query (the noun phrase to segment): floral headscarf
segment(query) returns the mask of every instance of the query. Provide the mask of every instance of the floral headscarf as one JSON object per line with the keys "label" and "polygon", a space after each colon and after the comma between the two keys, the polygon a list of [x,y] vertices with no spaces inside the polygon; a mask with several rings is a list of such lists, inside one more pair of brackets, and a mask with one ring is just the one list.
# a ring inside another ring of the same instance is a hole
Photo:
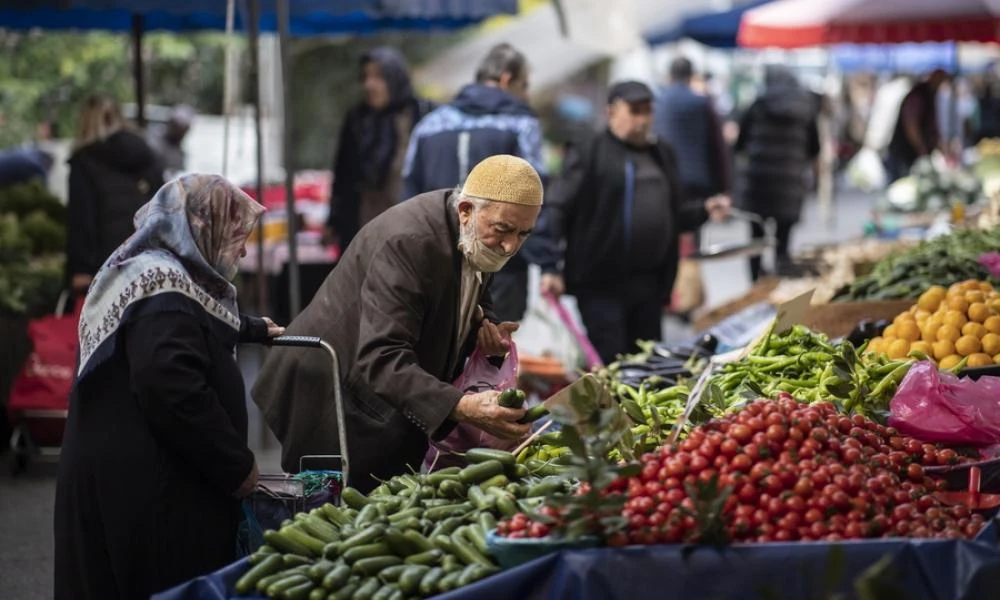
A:
{"label": "floral headscarf", "polygon": [[80,349],[79,376],[101,361],[92,359],[99,349],[102,357],[110,356],[114,335],[125,320],[128,309],[138,301],[167,292],[179,293],[199,303],[210,314],[238,332],[240,322],[236,299],[236,290],[231,281],[235,276],[242,248],[264,211],[263,207],[221,176],[192,174],[180,177],[165,184],[149,202],[138,210],[134,219],[136,232],[115,251],[96,274],[85,301],[79,327]]}

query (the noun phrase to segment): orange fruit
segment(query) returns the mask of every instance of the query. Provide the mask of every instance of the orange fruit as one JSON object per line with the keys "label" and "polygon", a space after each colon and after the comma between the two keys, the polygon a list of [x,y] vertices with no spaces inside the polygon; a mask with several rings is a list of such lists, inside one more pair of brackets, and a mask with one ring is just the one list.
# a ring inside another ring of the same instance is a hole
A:
{"label": "orange fruit", "polygon": [[910,344],[910,353],[919,352],[929,357],[933,357],[933,347],[930,343],[923,341],[915,341]]}
{"label": "orange fruit", "polygon": [[933,357],[939,361],[942,360],[946,357],[955,353],[955,347],[953,342],[949,340],[939,340],[933,344]]}
{"label": "orange fruit", "polygon": [[921,332],[918,325],[912,321],[904,321],[897,326],[896,334],[898,338],[911,342],[918,340],[921,336]]}
{"label": "orange fruit", "polygon": [[975,302],[970,305],[967,312],[968,318],[972,321],[980,323],[984,323],[987,318],[991,315],[991,310],[983,302]]}
{"label": "orange fruit", "polygon": [[965,335],[955,342],[955,351],[962,356],[969,356],[979,352],[983,349],[980,340],[976,337],[972,335]]}
{"label": "orange fruit", "polygon": [[945,357],[938,362],[939,369],[950,369],[956,366],[962,359],[962,357],[956,354],[952,354]]}
{"label": "orange fruit", "polygon": [[965,315],[964,311],[952,310],[948,310],[944,317],[944,322],[946,325],[950,325],[959,330],[968,320]]}
{"label": "orange fruit", "polygon": [[877,336],[870,340],[865,348],[865,353],[871,353],[880,354],[884,353],[884,340],[881,336]]}
{"label": "orange fruit", "polygon": [[961,337],[961,333],[958,327],[950,324],[946,324],[937,329],[936,336],[936,340],[940,341],[943,340],[951,342],[955,342]]}
{"label": "orange fruit", "polygon": [[967,367],[982,367],[994,365],[993,357],[988,354],[979,352],[971,355],[968,358]]}
{"label": "orange fruit", "polygon": [[897,327],[895,324],[891,324],[884,329],[882,333],[882,337],[887,339],[892,338],[898,337],[896,331]]}
{"label": "orange fruit", "polygon": [[904,358],[908,354],[910,347],[908,341],[903,339],[896,339],[889,344],[887,348],[886,353],[890,358],[895,359]]}
{"label": "orange fruit", "polygon": [[1000,364],[1000,353],[999,353],[993,357],[996,364]]}
{"label": "orange fruit", "polygon": [[969,302],[962,296],[955,295],[948,299],[947,304],[949,309],[965,314],[969,307]]}
{"label": "orange fruit", "polygon": [[994,289],[992,285],[988,282],[979,282],[979,287],[982,292],[988,293],[994,291]]}
{"label": "orange fruit", "polygon": [[1000,354],[1000,335],[993,333],[986,333],[981,339],[982,351],[992,355]]}
{"label": "orange fruit", "polygon": [[946,294],[943,288],[931,288],[923,293],[919,298],[916,306],[920,309],[928,311],[933,311],[937,309],[945,297]]}
{"label": "orange fruit", "polygon": [[967,291],[964,296],[967,301],[971,304],[976,303],[982,303],[986,301],[986,296],[984,292],[977,289],[978,290]]}
{"label": "orange fruit", "polygon": [[963,335],[971,335],[981,339],[988,332],[984,326],[980,323],[971,321],[963,326],[961,331]]}
{"label": "orange fruit", "polygon": [[933,344],[937,339],[937,333],[938,327],[932,327],[929,322],[921,328],[921,340],[928,343]]}
{"label": "orange fruit", "polygon": [[912,323],[916,320],[914,315],[910,312],[903,312],[896,316],[893,321],[893,324],[899,326],[900,324],[909,322]]}

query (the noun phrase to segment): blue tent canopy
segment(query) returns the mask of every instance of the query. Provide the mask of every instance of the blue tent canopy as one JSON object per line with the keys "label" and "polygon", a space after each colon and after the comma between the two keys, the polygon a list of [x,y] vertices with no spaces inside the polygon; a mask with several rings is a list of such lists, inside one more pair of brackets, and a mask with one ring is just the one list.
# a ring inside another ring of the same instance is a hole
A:
{"label": "blue tent canopy", "polygon": [[[24,0],[0,0],[0,28],[19,30],[27,29],[132,31],[134,14],[143,16],[143,30],[184,31],[225,29],[226,1],[217,0],[37,0],[26,7]],[[518,7],[517,0],[288,0],[290,20],[289,33],[294,36],[303,36],[346,33],[369,33],[385,30],[442,30],[459,28],[476,23],[496,14],[516,14]],[[274,0],[260,0],[260,31],[277,31],[277,20]],[[237,29],[244,29],[243,23],[245,0],[237,1],[235,25]]]}
{"label": "blue tent canopy", "polygon": [[721,12],[709,12],[696,15],[683,19],[680,23],[672,27],[654,32],[646,36],[646,42],[652,46],[678,41],[685,38],[694,40],[708,46],[718,48],[737,48],[736,38],[741,19],[745,11],[769,2],[771,0],[752,0],[730,10]]}
{"label": "blue tent canopy", "polygon": [[923,73],[939,68],[957,72],[958,56],[957,46],[953,41],[939,43],[913,43],[890,45],[841,45],[830,48],[830,57],[833,64],[840,70],[847,73],[863,71],[878,72]]}

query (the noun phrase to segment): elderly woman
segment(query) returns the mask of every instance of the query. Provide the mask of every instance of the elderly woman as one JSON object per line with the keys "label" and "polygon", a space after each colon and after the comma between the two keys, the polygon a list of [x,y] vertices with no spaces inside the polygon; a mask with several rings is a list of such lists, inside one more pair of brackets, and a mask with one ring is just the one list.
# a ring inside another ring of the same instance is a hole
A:
{"label": "elderly woman", "polygon": [[255,458],[247,444],[247,417],[243,379],[233,354],[239,341],[261,341],[282,331],[267,319],[244,318],[237,310],[236,290],[231,282],[248,236],[264,209],[220,176],[190,175],[168,182],[135,216],[136,233],[123,243],[99,270],[86,298],[79,327],[80,347],[79,362],[59,468],[55,513],[55,598],[89,599],[143,598],[233,561],[240,513],[239,498],[254,490],[257,478]]}

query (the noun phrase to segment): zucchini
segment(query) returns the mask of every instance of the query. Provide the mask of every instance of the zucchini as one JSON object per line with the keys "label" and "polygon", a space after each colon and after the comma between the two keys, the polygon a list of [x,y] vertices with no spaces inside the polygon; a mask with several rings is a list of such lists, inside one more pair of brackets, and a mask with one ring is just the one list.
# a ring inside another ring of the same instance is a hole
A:
{"label": "zucchini", "polygon": [[388,521],[392,524],[403,521],[411,517],[415,517],[419,519],[424,513],[424,509],[420,507],[414,507],[394,513],[388,517]]}
{"label": "zucchini", "polygon": [[457,480],[444,480],[438,487],[439,492],[445,496],[458,499],[465,497],[467,493],[466,486],[461,483]]}
{"label": "zucchini", "polygon": [[431,571],[431,567],[423,565],[407,565],[396,583],[398,587],[404,594],[411,595],[418,593],[422,579],[427,573]]}
{"label": "zucchini", "polygon": [[351,600],[355,592],[359,590],[361,586],[360,583],[347,583],[334,592],[331,592],[328,596],[328,600]]}
{"label": "zucchini", "polygon": [[449,535],[457,529],[461,524],[461,519],[457,517],[449,517],[437,524],[427,537],[431,539],[438,535]]}
{"label": "zucchini", "polygon": [[298,555],[308,557],[313,555],[312,551],[308,546],[304,545],[297,540],[289,536],[286,530],[281,531],[269,530],[264,532],[264,540],[273,547],[284,553]]}
{"label": "zucchini", "polygon": [[432,508],[425,511],[424,515],[426,519],[433,521],[449,517],[464,515],[474,509],[473,505],[467,502],[462,503]]}
{"label": "zucchini", "polygon": [[369,578],[362,583],[359,588],[355,591],[351,597],[351,600],[371,600],[373,596],[381,586],[381,584],[377,578]]}
{"label": "zucchini", "polygon": [[458,581],[458,587],[463,587],[471,584],[491,574],[495,571],[495,569],[491,570],[479,564],[472,564],[474,565],[469,565],[462,571]]}
{"label": "zucchini", "polygon": [[437,593],[438,589],[438,584],[445,574],[442,569],[437,567],[431,569],[422,577],[418,588],[419,592],[422,596],[431,596]]}
{"label": "zucchini", "polygon": [[360,510],[371,502],[369,498],[365,497],[362,493],[354,488],[345,485],[341,492],[341,501],[349,507],[356,510]]}
{"label": "zucchini", "polygon": [[281,555],[275,554],[270,554],[263,560],[248,571],[237,581],[234,588],[238,595],[247,595],[256,589],[256,584],[266,576],[276,574],[284,565]]}
{"label": "zucchini", "polygon": [[372,558],[390,554],[391,550],[388,544],[384,542],[374,542],[376,543],[353,547],[343,553],[342,557],[345,562],[352,565],[360,560],[367,558]]}
{"label": "zucchini", "polygon": [[438,535],[431,540],[435,547],[447,555],[452,555],[454,552],[454,546],[451,540],[451,537],[447,535]]}
{"label": "zucchini", "polygon": [[492,513],[484,512],[479,515],[478,519],[480,527],[486,532],[488,532],[496,528],[496,519]]}
{"label": "zucchini", "polygon": [[311,580],[318,583],[322,582],[328,572],[332,570],[336,565],[336,563],[330,560],[323,558],[311,566],[308,571]]}
{"label": "zucchini", "polygon": [[482,511],[488,511],[495,503],[495,499],[488,496],[486,494],[478,485],[473,485],[468,488],[468,500],[472,502],[476,509]]}
{"label": "zucchini", "polygon": [[326,600],[329,593],[325,588],[319,587],[315,587],[310,593],[307,600]]}
{"label": "zucchini", "polygon": [[484,491],[492,488],[502,488],[509,484],[509,479],[502,473],[489,478],[480,484],[480,486]]}
{"label": "zucchini", "polygon": [[403,561],[407,564],[414,565],[423,565],[432,566],[437,564],[444,558],[444,553],[438,549],[434,549],[417,554],[408,557]]}
{"label": "zucchini", "polygon": [[380,514],[379,505],[375,503],[372,503],[364,506],[360,511],[354,521],[354,526],[357,528],[361,528],[372,523]]}
{"label": "zucchini", "polygon": [[384,540],[394,554],[404,557],[421,552],[405,536],[402,532],[394,528],[390,528],[386,530]]}
{"label": "zucchini", "polygon": [[343,541],[340,545],[340,552],[342,553],[354,547],[369,544],[374,542],[383,536],[386,529],[383,525],[376,524],[354,535]]}
{"label": "zucchini", "polygon": [[522,418],[518,420],[518,423],[524,424],[533,422],[549,414],[548,410],[544,404],[538,404],[527,411]]}
{"label": "zucchini", "polygon": [[402,565],[396,565],[382,569],[378,574],[378,578],[384,583],[393,583],[397,582],[402,574],[409,566],[404,564]]}
{"label": "zucchini", "polygon": [[469,526],[466,530],[465,535],[466,539],[471,543],[472,543],[476,550],[485,556],[489,555],[488,545],[486,539],[486,531],[478,523]]}
{"label": "zucchini", "polygon": [[341,542],[332,542],[324,546],[322,557],[329,560],[337,560],[340,556],[340,552]]}
{"label": "zucchini", "polygon": [[310,581],[306,581],[306,582],[284,590],[281,594],[282,600],[308,600],[310,594],[316,587],[314,583]]}
{"label": "zucchini", "polygon": [[480,483],[504,472],[504,468],[503,463],[495,459],[491,459],[484,462],[470,465],[461,470],[458,475],[461,482],[468,485]]}
{"label": "zucchini", "polygon": [[299,573],[295,573],[272,583],[267,587],[266,595],[270,598],[278,598],[282,596],[284,591],[300,585],[304,583],[311,583],[307,575]]}
{"label": "zucchini", "polygon": [[525,494],[526,497],[532,497],[549,496],[556,493],[561,493],[563,490],[563,479],[556,476],[548,476],[529,487]]}
{"label": "zucchini", "polygon": [[467,565],[478,564],[486,566],[493,566],[493,563],[479,552],[465,537],[468,527],[466,526],[456,531],[450,538],[455,549],[454,554]]}
{"label": "zucchini", "polygon": [[409,530],[403,533],[403,537],[419,552],[426,552],[434,549],[434,545],[420,533],[414,530]]}
{"label": "zucchini", "polygon": [[395,585],[389,584],[383,584],[375,594],[372,598],[372,600],[390,600],[395,593],[400,591]]}
{"label": "zucchini", "polygon": [[437,471],[427,476],[425,480],[428,485],[434,486],[438,486],[445,481],[458,481],[458,471],[446,473],[442,471]]}
{"label": "zucchini", "polygon": [[359,575],[373,576],[383,569],[403,563],[402,559],[396,556],[385,556],[369,557],[359,560],[352,565],[352,572]]}
{"label": "zucchini", "polygon": [[458,587],[458,581],[462,573],[462,570],[455,570],[445,575],[438,583],[438,593],[445,593]]}

